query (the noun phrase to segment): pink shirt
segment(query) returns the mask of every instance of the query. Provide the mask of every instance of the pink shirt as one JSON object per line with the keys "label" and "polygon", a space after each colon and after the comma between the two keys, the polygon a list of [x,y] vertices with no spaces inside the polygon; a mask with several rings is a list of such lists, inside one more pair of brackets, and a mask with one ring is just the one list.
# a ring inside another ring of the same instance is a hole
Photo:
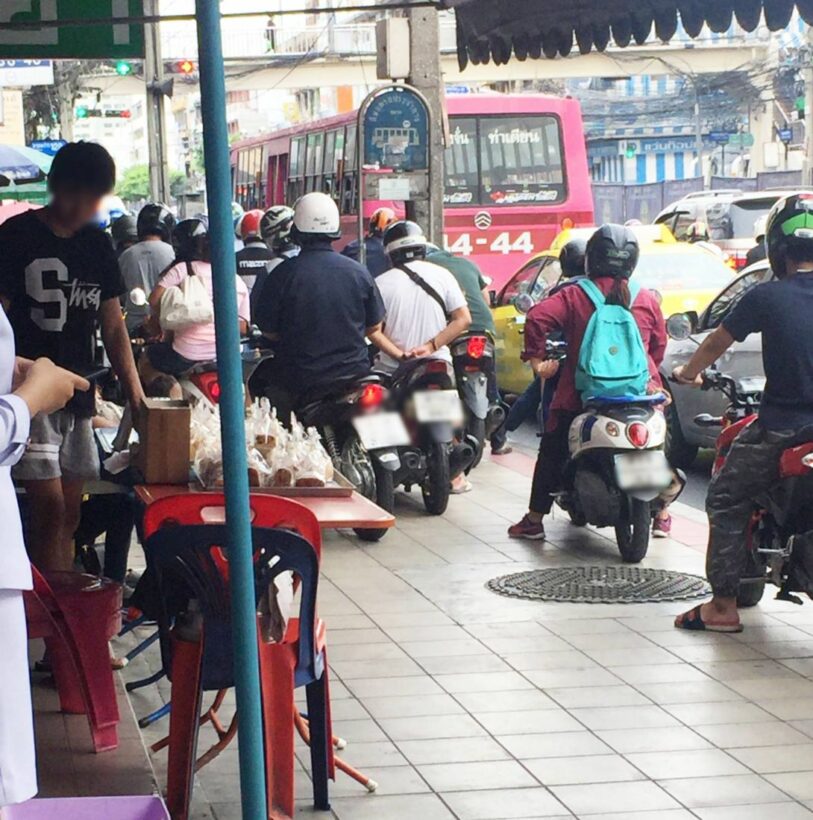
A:
{"label": "pink shirt", "polygon": [[[195,325],[183,330],[175,331],[172,344],[174,350],[185,358],[196,362],[214,360],[216,356],[216,339],[214,322],[205,324]],[[235,283],[237,294],[238,318],[250,322],[250,304],[249,291],[241,278],[235,275]],[[181,262],[169,269],[159,281],[157,286],[165,288],[180,285],[188,274],[186,262]],[[210,297],[213,295],[212,271],[210,263],[197,261],[191,263],[195,274],[202,280]]]}

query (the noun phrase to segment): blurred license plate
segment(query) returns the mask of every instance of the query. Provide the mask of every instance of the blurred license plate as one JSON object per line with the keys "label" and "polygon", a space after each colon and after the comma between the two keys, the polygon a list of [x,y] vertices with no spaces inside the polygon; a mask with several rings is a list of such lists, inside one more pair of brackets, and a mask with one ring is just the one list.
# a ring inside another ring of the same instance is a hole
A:
{"label": "blurred license plate", "polygon": [[654,450],[650,451],[616,454],[615,459],[616,476],[620,490],[649,489],[661,489],[669,486],[672,480],[672,473],[663,451]]}
{"label": "blurred license plate", "polygon": [[410,443],[410,437],[399,413],[392,412],[377,412],[369,415],[358,417],[353,420],[353,425],[363,445],[367,451],[392,447],[404,446]]}
{"label": "blurred license plate", "polygon": [[456,390],[436,390],[434,391],[424,391],[415,393],[413,397],[416,418],[419,423],[449,422],[458,425],[462,420],[462,406]]}

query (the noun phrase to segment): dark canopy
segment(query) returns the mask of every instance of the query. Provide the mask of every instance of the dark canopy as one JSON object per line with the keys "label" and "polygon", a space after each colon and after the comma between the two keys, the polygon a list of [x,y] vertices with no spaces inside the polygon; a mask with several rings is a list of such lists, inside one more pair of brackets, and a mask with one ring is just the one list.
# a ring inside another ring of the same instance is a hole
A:
{"label": "dark canopy", "polygon": [[447,6],[456,8],[459,61],[463,69],[470,61],[476,64],[492,60],[503,65],[514,55],[519,59],[564,56],[570,54],[575,40],[580,53],[588,53],[594,48],[602,52],[612,40],[617,46],[625,47],[633,41],[641,45],[649,37],[654,23],[656,36],[667,42],[676,34],[678,14],[684,29],[691,37],[696,37],[705,23],[715,32],[724,32],[730,27],[733,16],[747,32],[756,29],[764,9],[766,23],[772,31],[787,27],[795,6],[806,22],[813,25],[813,0],[445,0]]}

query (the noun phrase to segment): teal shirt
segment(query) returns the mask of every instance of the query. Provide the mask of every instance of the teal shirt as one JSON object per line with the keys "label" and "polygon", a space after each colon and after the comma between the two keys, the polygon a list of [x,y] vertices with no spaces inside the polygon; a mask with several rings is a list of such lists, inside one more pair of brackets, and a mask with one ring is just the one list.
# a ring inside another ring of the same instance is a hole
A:
{"label": "teal shirt", "polygon": [[487,284],[478,268],[475,264],[464,258],[456,256],[444,250],[439,250],[429,254],[426,260],[449,270],[459,284],[464,293],[472,318],[471,331],[487,331],[495,335],[496,330],[491,312],[482,292]]}

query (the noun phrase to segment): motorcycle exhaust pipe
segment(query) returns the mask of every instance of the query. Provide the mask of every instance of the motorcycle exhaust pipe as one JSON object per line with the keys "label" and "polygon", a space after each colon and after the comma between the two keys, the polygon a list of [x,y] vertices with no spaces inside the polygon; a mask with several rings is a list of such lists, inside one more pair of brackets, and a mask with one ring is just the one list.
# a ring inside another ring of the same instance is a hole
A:
{"label": "motorcycle exhaust pipe", "polygon": [[410,450],[403,453],[402,461],[406,468],[411,473],[417,472],[421,469],[422,463],[421,453],[411,450]]}
{"label": "motorcycle exhaust pipe", "polygon": [[469,469],[475,458],[477,444],[473,446],[468,437],[466,441],[457,443],[453,445],[450,455],[450,471],[453,478],[466,470]]}
{"label": "motorcycle exhaust pipe", "polygon": [[486,429],[490,434],[499,429],[505,422],[507,415],[505,408],[502,404],[494,404],[489,409],[486,419]]}

